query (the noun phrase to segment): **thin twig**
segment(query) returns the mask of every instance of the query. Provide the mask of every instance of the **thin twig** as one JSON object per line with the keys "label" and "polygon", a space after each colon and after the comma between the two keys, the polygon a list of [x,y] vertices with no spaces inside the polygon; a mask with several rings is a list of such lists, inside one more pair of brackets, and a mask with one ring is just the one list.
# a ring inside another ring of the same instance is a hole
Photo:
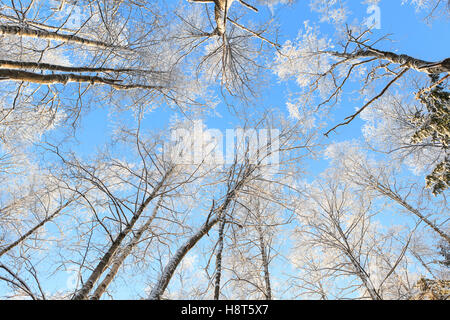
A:
{"label": "thin twig", "polygon": [[281,48],[281,46],[280,45],[269,40],[263,37],[259,34],[245,27],[233,20],[229,18],[227,18],[228,20],[229,21],[236,26],[250,33],[256,37],[268,43],[277,48]]}
{"label": "thin twig", "polygon": [[394,83],[406,73],[409,69],[410,68],[405,68],[391,81],[387,84],[385,88],[379,94],[373,98],[368,102],[354,114],[345,118],[346,121],[339,124],[334,127],[325,133],[324,135],[328,137],[329,133],[336,130],[338,127],[346,125],[353,121],[360,113],[375,101],[384,95],[386,91],[390,88],[390,86]]}

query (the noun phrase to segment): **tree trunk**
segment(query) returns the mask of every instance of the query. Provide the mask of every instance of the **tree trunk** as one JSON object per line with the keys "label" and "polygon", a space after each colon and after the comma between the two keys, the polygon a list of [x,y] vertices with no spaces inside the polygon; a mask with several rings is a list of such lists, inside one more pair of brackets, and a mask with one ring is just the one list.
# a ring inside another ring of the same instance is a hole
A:
{"label": "tree trunk", "polygon": [[184,257],[197,243],[204,235],[208,233],[215,224],[219,221],[219,217],[217,216],[208,222],[203,225],[184,245],[179,248],[175,254],[170,260],[163,272],[158,281],[151,292],[148,299],[151,300],[160,300],[172,277],[178,266]]}
{"label": "tree trunk", "polygon": [[214,300],[219,300],[220,296],[220,284],[221,280],[222,264],[222,255],[223,249],[224,233],[225,221],[226,220],[222,219],[219,226],[219,232],[218,245],[216,257],[216,264],[215,283]]}
{"label": "tree trunk", "polygon": [[116,48],[120,48],[124,49],[124,47],[116,46],[105,43],[100,41],[92,40],[73,35],[67,35],[49,31],[39,30],[33,29],[26,27],[22,26],[0,25],[0,35],[22,36],[36,38],[40,39],[53,40],[83,45],[109,49]]}
{"label": "tree trunk", "polygon": [[266,299],[268,300],[272,300],[272,296],[270,279],[269,264],[269,260],[266,251],[266,247],[264,239],[263,231],[260,225],[256,226],[259,236],[259,243],[262,261],[263,266],[264,278],[265,286],[266,292],[265,290]]}
{"label": "tree trunk", "polygon": [[122,68],[91,67],[73,67],[57,65],[45,63],[18,61],[0,60],[0,68],[7,69],[36,69],[53,71],[57,71],[79,73],[85,72],[96,73],[103,73],[108,72],[117,74],[122,73],[163,73],[163,72],[147,70],[140,69]]}
{"label": "tree trunk", "polygon": [[139,84],[120,84],[122,80],[96,76],[80,75],[70,73],[64,74],[44,74],[18,70],[8,69],[0,69],[0,81],[4,80],[23,81],[33,83],[49,85],[56,84],[66,84],[70,82],[80,83],[99,84],[108,85],[118,90],[141,89],[161,89],[164,87]]}
{"label": "tree trunk", "polygon": [[450,73],[450,58],[448,58],[438,62],[432,62],[426,61],[409,56],[405,54],[397,54],[392,52],[379,50],[371,48],[366,49],[358,51],[352,54],[351,53],[347,53],[331,52],[331,54],[340,57],[350,59],[354,59],[368,57],[373,57],[386,60],[399,65],[403,67],[413,69],[420,72],[424,72],[429,74]]}
{"label": "tree trunk", "polygon": [[161,204],[162,196],[159,202],[155,207],[152,214],[145,223],[135,234],[131,241],[126,247],[120,256],[113,264],[109,272],[98,286],[90,300],[99,300],[109,285],[118,273],[119,269],[125,260],[139,242],[141,238],[145,231],[147,231],[156,216],[156,215]]}
{"label": "tree trunk", "polygon": [[71,300],[84,300],[88,298],[89,293],[92,289],[94,285],[98,280],[109,265],[125,237],[128,235],[143,212],[150,202],[155,198],[172,171],[173,170],[169,170],[147,198],[140,206],[136,213],[135,213],[125,229],[118,235],[100,261],[92,272],[88,280],[83,286],[74,296]]}
{"label": "tree trunk", "polygon": [[382,298],[377,291],[374,286],[368,274],[361,265],[361,263],[354,257],[351,247],[348,242],[346,234],[343,231],[339,223],[332,217],[331,217],[334,225],[338,231],[339,235],[341,239],[345,245],[342,249],[343,249],[345,255],[349,258],[350,262],[354,269],[357,275],[360,279],[368,292],[372,300],[382,300]]}
{"label": "tree trunk", "polygon": [[416,209],[410,205],[388,187],[380,183],[374,178],[370,177],[369,179],[371,183],[377,191],[391,199],[396,202],[415,215],[437,233],[446,241],[450,244],[450,237],[432,222],[423,215]]}
{"label": "tree trunk", "polygon": [[252,166],[246,166],[242,173],[242,176],[239,180],[227,194],[221,206],[218,207],[215,211],[215,215],[210,221],[209,216],[203,227],[187,241],[184,245],[179,248],[174,256],[170,260],[150,294],[148,300],[159,300],[163,294],[169,283],[177,267],[184,257],[196,244],[204,235],[208,233],[215,224],[222,219],[227,209],[239,190],[244,186],[251,174],[256,168]]}

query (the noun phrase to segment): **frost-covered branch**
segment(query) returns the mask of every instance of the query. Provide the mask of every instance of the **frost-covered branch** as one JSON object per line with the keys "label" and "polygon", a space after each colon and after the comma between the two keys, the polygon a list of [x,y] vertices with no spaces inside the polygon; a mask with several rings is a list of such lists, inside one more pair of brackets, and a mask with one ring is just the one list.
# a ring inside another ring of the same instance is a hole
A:
{"label": "frost-covered branch", "polygon": [[135,247],[139,242],[144,233],[148,231],[160,208],[163,197],[160,198],[153,211],[150,217],[148,217],[145,223],[135,232],[133,237],[128,245],[124,248],[119,257],[115,260],[110,269],[108,273],[97,287],[90,299],[93,300],[99,300],[104,293],[107,289],[109,285],[114,279],[125,260],[131,253]]}
{"label": "frost-covered branch", "polygon": [[43,74],[11,69],[0,69],[0,81],[10,80],[15,81],[23,81],[27,82],[47,85],[75,83],[85,83],[95,85],[108,85],[117,90],[146,89],[144,90],[160,90],[164,87],[144,84],[122,84],[122,80],[96,76],[82,75],[70,73],[68,74]]}
{"label": "frost-covered branch", "polygon": [[119,233],[92,272],[88,279],[80,290],[74,295],[73,300],[83,300],[87,299],[90,292],[95,284],[100,278],[115,256],[117,251],[128,234],[132,231],[134,226],[144,211],[153,199],[159,195],[160,191],[164,186],[167,179],[169,179],[173,171],[173,167],[165,173],[159,182],[152,191],[140,205],[135,213],[134,213],[132,218],[123,230]]}
{"label": "frost-covered branch", "polygon": [[52,40],[81,45],[88,46],[96,47],[104,49],[125,49],[125,47],[112,45],[99,41],[84,38],[74,35],[67,35],[56,32],[41,30],[33,29],[28,27],[9,25],[0,25],[0,35],[27,37],[35,38],[39,39]]}

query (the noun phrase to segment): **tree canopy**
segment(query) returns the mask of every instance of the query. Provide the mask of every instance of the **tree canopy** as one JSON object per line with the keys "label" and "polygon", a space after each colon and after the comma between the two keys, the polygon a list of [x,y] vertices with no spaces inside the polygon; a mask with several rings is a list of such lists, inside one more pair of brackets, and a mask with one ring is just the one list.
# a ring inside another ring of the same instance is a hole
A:
{"label": "tree canopy", "polygon": [[450,50],[449,31],[450,2],[441,0],[380,1],[292,0],[50,0],[0,0],[0,299],[30,299],[34,300],[167,299],[290,299],[447,300],[449,296],[449,259],[450,237],[448,194],[450,187]]}

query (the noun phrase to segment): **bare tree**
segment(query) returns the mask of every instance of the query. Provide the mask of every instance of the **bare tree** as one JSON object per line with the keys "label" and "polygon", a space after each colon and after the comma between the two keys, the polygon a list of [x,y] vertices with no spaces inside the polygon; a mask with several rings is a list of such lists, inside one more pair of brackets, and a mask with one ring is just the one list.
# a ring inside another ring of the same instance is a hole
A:
{"label": "bare tree", "polygon": [[[233,208],[241,203],[243,198],[247,197],[256,199],[260,197],[269,201],[276,201],[267,185],[265,191],[263,186],[270,181],[276,184],[281,183],[287,177],[278,174],[279,170],[287,170],[296,166],[310,145],[312,137],[300,130],[300,122],[289,123],[283,122],[285,126],[277,135],[274,131],[271,139],[259,144],[253,140],[248,141],[244,135],[238,141],[234,162],[219,176],[220,184],[226,187],[223,195],[211,202],[210,209],[206,220],[176,251],[163,268],[149,295],[149,299],[154,300],[162,299],[165,291],[182,260],[213,227],[219,224],[219,238],[217,242],[217,249],[213,249],[216,253],[216,268],[214,272],[214,297],[218,299],[221,291],[222,251],[226,225],[244,226],[248,221],[247,215],[238,216]],[[264,237],[258,236],[259,250],[264,251],[266,276],[264,280],[266,284],[265,295],[270,298],[271,294],[268,267],[268,259]],[[276,123],[276,120],[264,115],[256,122],[255,129],[265,125],[270,127]],[[279,159],[274,161],[269,160],[274,155],[280,155]],[[256,131],[250,126],[250,130]]]}
{"label": "bare tree", "polygon": [[[207,77],[211,82],[220,79],[220,85],[232,95],[247,99],[258,94],[255,89],[258,84],[260,76],[265,67],[259,57],[264,53],[262,43],[267,43],[271,47],[279,48],[277,42],[269,40],[265,34],[270,31],[270,23],[261,26],[256,31],[243,25],[237,20],[246,14],[232,18],[233,9],[238,7],[232,6],[235,0],[219,0],[203,1],[187,0],[193,3],[209,3],[214,4],[214,23],[215,27],[212,32],[204,31],[208,26],[204,24],[199,25],[195,20],[198,16],[188,18],[184,15],[178,14],[179,18],[184,22],[186,30],[186,38],[193,39],[186,50],[190,52],[204,43],[206,44],[207,54],[203,56],[198,64],[198,72]],[[258,9],[244,1],[238,1],[245,9],[249,9],[258,14]],[[206,7],[207,16],[210,21],[208,8]]]}
{"label": "bare tree", "polygon": [[162,296],[178,266],[183,258],[197,243],[205,235],[220,221],[227,218],[225,216],[227,211],[238,193],[251,177],[251,176],[255,169],[255,167],[249,164],[240,165],[236,164],[231,167],[229,172],[230,180],[226,182],[228,186],[226,194],[220,204],[216,205],[213,204],[207,220],[200,229],[191,236],[177,251],[164,269],[157,282],[154,286],[149,296],[149,300],[159,300]]}
{"label": "bare tree", "polygon": [[[425,74],[435,74],[450,73],[450,58],[446,58],[440,61],[426,61],[404,54],[398,54],[392,51],[381,50],[375,47],[385,38],[371,39],[371,30],[367,29],[358,33],[348,27],[343,43],[339,44],[341,51],[328,49],[327,38],[320,38],[319,30],[308,27],[302,38],[299,38],[299,43],[294,46],[290,44],[285,46],[279,55],[279,61],[278,74],[283,77],[296,77],[299,83],[305,83],[308,87],[304,93],[306,101],[310,101],[311,97],[320,95],[327,97],[318,102],[319,107],[324,105],[337,103],[344,88],[350,81],[361,78],[362,83],[361,91],[370,89],[376,83],[383,83],[383,87],[378,92],[353,114],[345,118],[343,122],[335,126],[326,132],[327,136],[341,126],[347,125],[351,122],[366,109],[388,92],[390,88],[402,78],[410,70]],[[362,69],[367,69],[362,77],[357,74]],[[332,84],[328,89],[323,87]],[[310,63],[317,60],[315,64]]]}
{"label": "bare tree", "polygon": [[[196,179],[195,172],[180,173],[184,169],[177,167],[176,163],[164,160],[164,156],[156,151],[159,139],[151,140],[141,138],[139,129],[135,131],[123,131],[123,138],[128,147],[134,147],[137,156],[140,161],[139,168],[115,159],[108,153],[103,154],[99,164],[84,164],[77,158],[65,156],[57,147],[53,147],[54,152],[60,157],[64,166],[68,172],[68,177],[73,181],[79,181],[90,186],[95,191],[92,196],[97,197],[96,192],[101,194],[105,202],[96,204],[97,200],[88,195],[82,197],[92,214],[95,222],[106,234],[109,241],[94,260],[89,267],[83,261],[79,267],[90,270],[88,278],[74,295],[72,299],[79,300],[88,299],[96,283],[104,277],[93,294],[92,299],[99,299],[113,280],[124,261],[134,248],[142,236],[150,227],[157,213],[161,203],[155,205],[152,214],[142,226],[138,225],[144,214],[155,200],[173,192],[184,185]],[[85,259],[89,253],[89,245],[86,249]],[[131,188],[131,192],[124,192],[125,188]],[[106,169],[105,164],[109,164],[110,169]],[[105,216],[104,209],[110,212]],[[105,219],[111,221],[106,224]]]}
{"label": "bare tree", "polygon": [[238,227],[232,226],[228,236],[229,240],[229,244],[227,249],[228,255],[225,269],[230,276],[225,282],[223,290],[225,294],[228,288],[233,293],[232,297],[239,298],[250,298],[271,300],[273,298],[270,267],[276,251],[273,247],[276,242],[278,232],[277,228],[284,224],[288,224],[290,221],[283,221],[285,218],[277,204],[271,202],[266,200],[251,196],[247,199],[240,199],[238,206],[242,206],[241,209],[236,209],[236,215],[243,215],[238,220],[243,224]]}
{"label": "bare tree", "polygon": [[[442,225],[432,220],[439,219],[441,209],[445,210],[446,205],[444,199],[443,204],[439,206],[432,202],[428,202],[429,208],[423,205],[427,204],[427,200],[421,200],[424,196],[414,200],[414,196],[420,195],[420,190],[412,191],[419,188],[406,182],[402,183],[402,180],[396,177],[396,171],[382,164],[376,164],[372,161],[366,158],[362,150],[356,151],[356,155],[352,149],[352,151],[347,150],[347,155],[340,152],[332,156],[333,161],[343,178],[352,183],[359,186],[362,190],[367,189],[373,190],[375,193],[387,198],[403,208],[410,214],[412,214],[425,224],[445,241],[450,243],[449,235],[445,231],[445,223]],[[411,201],[417,203],[415,208]],[[423,207],[419,209],[419,204]]]}
{"label": "bare tree", "polygon": [[[380,300],[399,293],[396,299],[406,298],[411,293],[412,287],[407,284],[408,274],[402,274],[401,265],[409,263],[406,254],[415,228],[408,232],[405,238],[401,237],[393,243],[384,239],[392,239],[390,235],[383,235],[371,221],[377,213],[376,208],[372,208],[372,199],[368,193],[354,194],[349,184],[340,182],[336,177],[331,175],[317,182],[317,187],[311,186],[305,202],[299,204],[297,209],[299,221],[299,226],[296,232],[299,236],[298,252],[293,258],[299,268],[306,267],[305,272],[310,272],[321,277],[320,282],[316,284],[308,282],[309,277],[300,278],[300,287],[306,289],[305,293],[319,294],[322,298],[355,292],[360,299],[367,299]],[[315,256],[318,252],[322,252],[322,256],[312,260],[308,260],[311,255]],[[327,278],[332,279],[332,288],[326,289]],[[301,252],[307,253],[305,257],[301,257]]]}

